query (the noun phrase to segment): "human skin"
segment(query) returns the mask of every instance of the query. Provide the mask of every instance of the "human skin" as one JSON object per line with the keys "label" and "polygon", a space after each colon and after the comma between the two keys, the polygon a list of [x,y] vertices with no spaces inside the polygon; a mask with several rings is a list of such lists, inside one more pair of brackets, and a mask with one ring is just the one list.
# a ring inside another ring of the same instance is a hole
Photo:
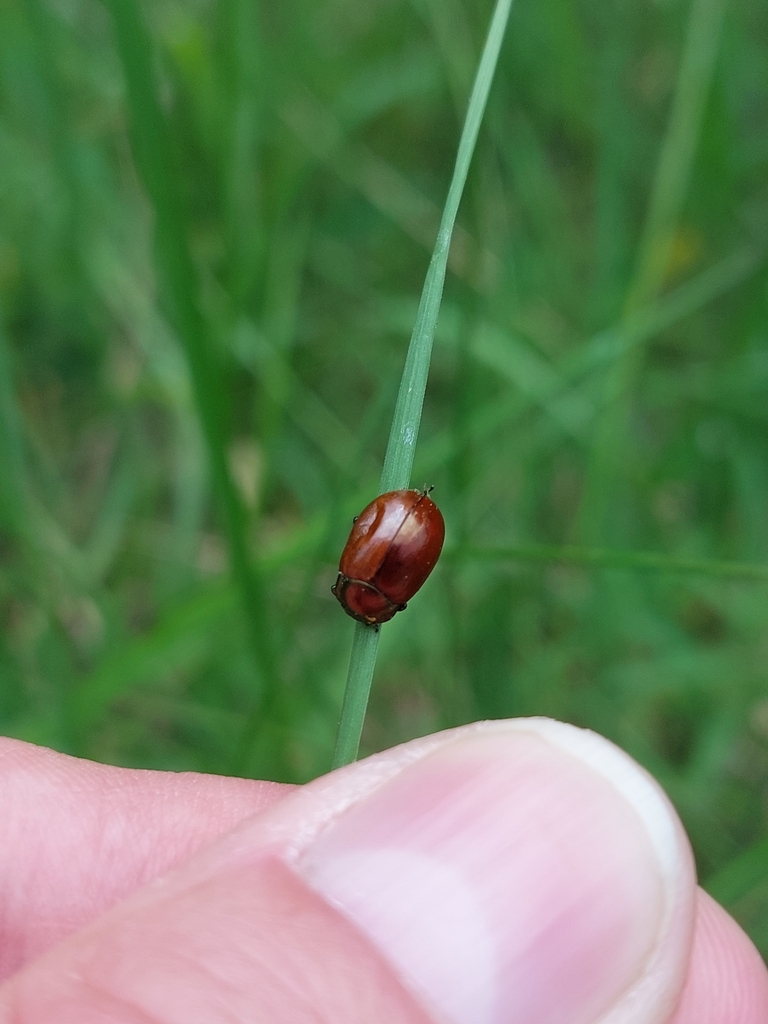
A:
{"label": "human skin", "polygon": [[592,733],[540,719],[473,725],[408,743],[298,788],[223,777],[113,769],[12,740],[0,740],[0,1003],[0,1024],[216,1024],[235,1021],[281,1024],[636,1024],[767,1024],[768,974],[752,944],[724,910],[697,888],[688,843],[672,808],[653,780],[621,751]]}

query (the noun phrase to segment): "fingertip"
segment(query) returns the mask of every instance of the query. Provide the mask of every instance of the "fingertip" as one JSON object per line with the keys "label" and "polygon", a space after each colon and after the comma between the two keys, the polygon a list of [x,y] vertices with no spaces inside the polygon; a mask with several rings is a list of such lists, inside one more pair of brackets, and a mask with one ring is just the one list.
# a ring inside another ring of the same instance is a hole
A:
{"label": "fingertip", "polygon": [[[597,734],[543,718],[478,724],[450,733],[353,806],[344,809],[297,858],[297,870],[359,926],[441,1019],[459,1024],[510,1020],[589,1022],[651,1024],[664,1020],[676,1003],[684,980],[692,933],[695,879],[690,847],[672,807],[655,780],[622,751]],[[341,791],[355,783],[352,772],[336,783]],[[331,803],[343,804],[338,791]]]}

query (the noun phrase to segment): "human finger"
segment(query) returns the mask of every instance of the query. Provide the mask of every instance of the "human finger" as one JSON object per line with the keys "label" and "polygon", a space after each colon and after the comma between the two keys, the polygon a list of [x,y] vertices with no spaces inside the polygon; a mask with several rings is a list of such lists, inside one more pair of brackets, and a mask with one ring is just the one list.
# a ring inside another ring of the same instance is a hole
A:
{"label": "human finger", "polygon": [[684,989],[679,1004],[670,1024],[766,1024],[768,1020],[768,970],[749,938],[725,910],[703,891],[699,889],[693,946]]}
{"label": "human finger", "polygon": [[529,1024],[662,1024],[670,1019],[685,980],[693,925],[695,882],[689,848],[673,810],[653,780],[621,751],[592,733],[542,719],[476,725],[410,743],[308,784],[204,849],[160,881],[153,883],[16,975],[0,991],[0,1022],[35,1024],[97,1021],[220,1022],[233,1020],[293,1024],[305,1021],[479,1024],[524,1020]]}
{"label": "human finger", "polygon": [[0,845],[0,981],[149,881],[189,856],[196,849],[282,797],[291,787],[268,783],[197,774],[123,769],[99,764],[15,740],[0,738],[0,821],[3,830]]}

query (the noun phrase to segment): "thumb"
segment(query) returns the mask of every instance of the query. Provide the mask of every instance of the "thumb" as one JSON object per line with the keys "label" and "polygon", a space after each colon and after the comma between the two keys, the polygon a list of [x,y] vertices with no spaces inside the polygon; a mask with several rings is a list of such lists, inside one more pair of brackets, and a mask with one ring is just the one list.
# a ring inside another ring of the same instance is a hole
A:
{"label": "thumb", "polygon": [[0,988],[0,1024],[88,1024],[99,1021],[164,1024],[247,1022],[361,1024],[502,1024],[513,1020],[533,1024],[659,1024],[670,1019],[685,980],[694,920],[695,877],[687,841],[667,800],[650,777],[623,753],[593,733],[545,720],[523,720],[471,726],[406,744],[315,781],[211,845],[30,965]]}

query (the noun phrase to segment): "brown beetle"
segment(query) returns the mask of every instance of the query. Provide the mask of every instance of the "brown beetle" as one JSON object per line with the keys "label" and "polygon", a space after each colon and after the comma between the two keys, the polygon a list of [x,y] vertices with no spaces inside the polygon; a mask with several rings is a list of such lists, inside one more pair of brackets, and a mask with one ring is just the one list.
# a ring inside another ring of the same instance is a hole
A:
{"label": "brown beetle", "polygon": [[341,556],[338,576],[332,590],[346,612],[355,619],[372,626],[390,620],[421,587],[434,567],[443,546],[445,530],[443,517],[426,490],[396,490],[378,496],[357,517]]}

